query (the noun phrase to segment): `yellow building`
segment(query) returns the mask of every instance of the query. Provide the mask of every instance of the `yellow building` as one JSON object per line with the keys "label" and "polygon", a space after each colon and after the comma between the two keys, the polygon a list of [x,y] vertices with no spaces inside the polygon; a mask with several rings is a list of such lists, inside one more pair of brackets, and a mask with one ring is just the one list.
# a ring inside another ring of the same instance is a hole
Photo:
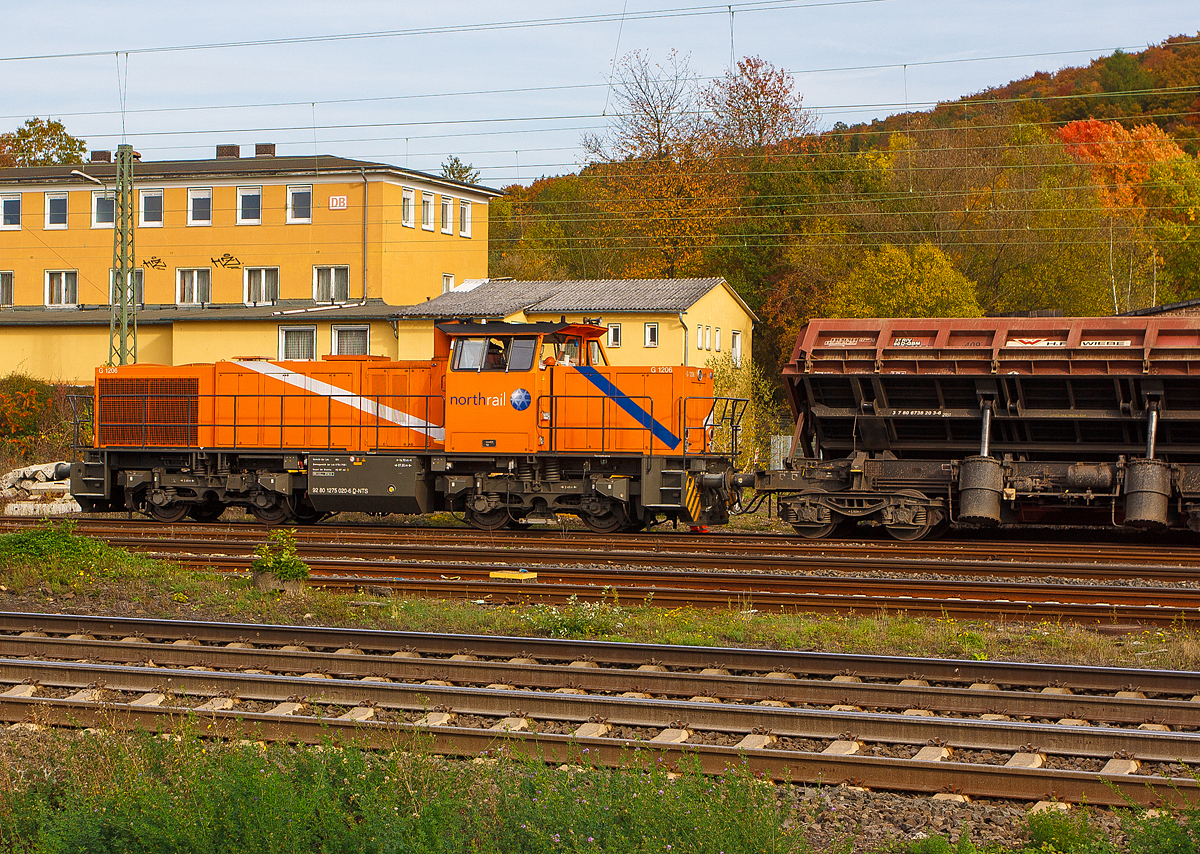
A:
{"label": "yellow building", "polygon": [[738,367],[750,358],[754,313],[723,278],[553,281],[517,281],[510,279],[470,280],[427,302],[397,309],[401,358],[427,358],[432,353],[432,328],[435,321],[447,319],[500,320],[512,322],[589,321],[609,328],[606,350],[612,365],[679,365],[703,366],[727,353]]}
{"label": "yellow building", "polygon": [[[383,164],[327,156],[275,157],[273,145],[258,145],[254,157],[241,158],[238,146],[219,146],[217,159],[134,163],[135,244],[139,362],[180,364],[241,356],[316,358],[326,354],[400,355],[394,307],[421,302],[487,273],[487,206],[496,191]],[[95,367],[108,361],[112,271],[114,166],[96,152],[88,165],[0,169],[0,376],[16,370],[45,379],[91,383]]]}

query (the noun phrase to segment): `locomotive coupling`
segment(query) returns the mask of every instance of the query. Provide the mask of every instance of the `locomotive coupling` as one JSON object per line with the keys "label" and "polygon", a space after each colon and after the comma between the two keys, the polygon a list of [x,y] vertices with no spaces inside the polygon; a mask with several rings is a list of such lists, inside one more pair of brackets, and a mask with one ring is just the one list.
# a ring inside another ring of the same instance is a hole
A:
{"label": "locomotive coupling", "polygon": [[732,483],[734,488],[751,488],[755,486],[756,479],[756,475],[751,472],[733,474]]}

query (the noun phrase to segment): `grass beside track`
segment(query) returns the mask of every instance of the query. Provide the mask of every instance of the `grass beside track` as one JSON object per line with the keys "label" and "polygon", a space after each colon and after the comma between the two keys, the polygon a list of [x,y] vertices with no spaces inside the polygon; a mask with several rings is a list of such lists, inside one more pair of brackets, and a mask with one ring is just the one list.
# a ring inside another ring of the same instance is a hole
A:
{"label": "grass beside track", "polygon": [[961,827],[937,837],[914,832],[905,840],[861,842],[865,826],[855,814],[831,815],[836,809],[821,789],[768,784],[735,767],[722,778],[706,777],[686,767],[673,774],[649,751],[631,750],[626,769],[593,767],[583,753],[575,765],[556,767],[503,756],[471,762],[433,757],[411,742],[372,752],[330,744],[318,748],[207,739],[202,719],[192,719],[168,737],[81,731],[8,732],[0,735],[0,849],[18,854],[208,852],[235,854],[254,852],[396,852],[440,854],[507,852],[671,852],[675,854],[799,854],[874,850],[903,854],[980,854],[1013,850],[1028,854],[1192,854],[1200,849],[1200,807],[1162,816],[1134,810],[1112,814],[1084,809],[1029,816],[997,841],[977,844]]}
{"label": "grass beside track", "polygon": [[577,602],[564,605],[493,606],[483,602],[368,597],[311,589],[296,597],[256,591],[249,579],[192,570],[117,549],[102,542],[74,534],[68,522],[0,535],[0,610],[17,610],[373,628],[396,630],[614,640],[654,643],[812,650],[832,652],[1200,670],[1200,631],[1184,626],[1113,636],[1078,626],[1049,623],[994,623],[906,617],[902,613],[829,616],[683,608],[666,610],[644,601]]}

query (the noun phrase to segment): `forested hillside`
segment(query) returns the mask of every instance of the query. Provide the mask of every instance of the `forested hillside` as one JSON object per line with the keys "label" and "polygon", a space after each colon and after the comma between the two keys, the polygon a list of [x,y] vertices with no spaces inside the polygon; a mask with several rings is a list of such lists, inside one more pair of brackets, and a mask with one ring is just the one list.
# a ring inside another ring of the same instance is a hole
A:
{"label": "forested hillside", "polygon": [[735,73],[698,87],[684,58],[672,54],[659,64],[641,52],[624,57],[614,78],[616,108],[606,134],[584,140],[590,160],[577,174],[542,179],[527,187],[514,186],[492,206],[490,275],[537,279],[642,276],[726,276],[761,317],[756,353],[769,364],[789,352],[794,331],[811,315],[972,315],[1042,309],[1095,316],[1200,296],[1200,174],[1195,153],[1200,116],[1200,38],[1178,37],[1137,54],[1115,53],[1088,66],[1032,76],[922,113],[910,113],[866,126],[825,128],[806,110],[791,78],[757,57],[741,60]]}

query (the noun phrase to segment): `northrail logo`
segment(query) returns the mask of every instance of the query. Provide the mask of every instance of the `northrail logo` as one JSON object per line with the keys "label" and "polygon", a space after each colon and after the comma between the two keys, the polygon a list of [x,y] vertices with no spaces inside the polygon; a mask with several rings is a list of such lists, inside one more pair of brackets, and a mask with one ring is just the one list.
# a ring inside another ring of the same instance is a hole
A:
{"label": "northrail logo", "polygon": [[492,396],[480,393],[464,396],[452,396],[448,398],[450,405],[461,406],[501,407],[509,403],[516,411],[524,411],[531,405],[532,399],[531,393],[527,389],[519,388],[507,395],[500,395]]}

